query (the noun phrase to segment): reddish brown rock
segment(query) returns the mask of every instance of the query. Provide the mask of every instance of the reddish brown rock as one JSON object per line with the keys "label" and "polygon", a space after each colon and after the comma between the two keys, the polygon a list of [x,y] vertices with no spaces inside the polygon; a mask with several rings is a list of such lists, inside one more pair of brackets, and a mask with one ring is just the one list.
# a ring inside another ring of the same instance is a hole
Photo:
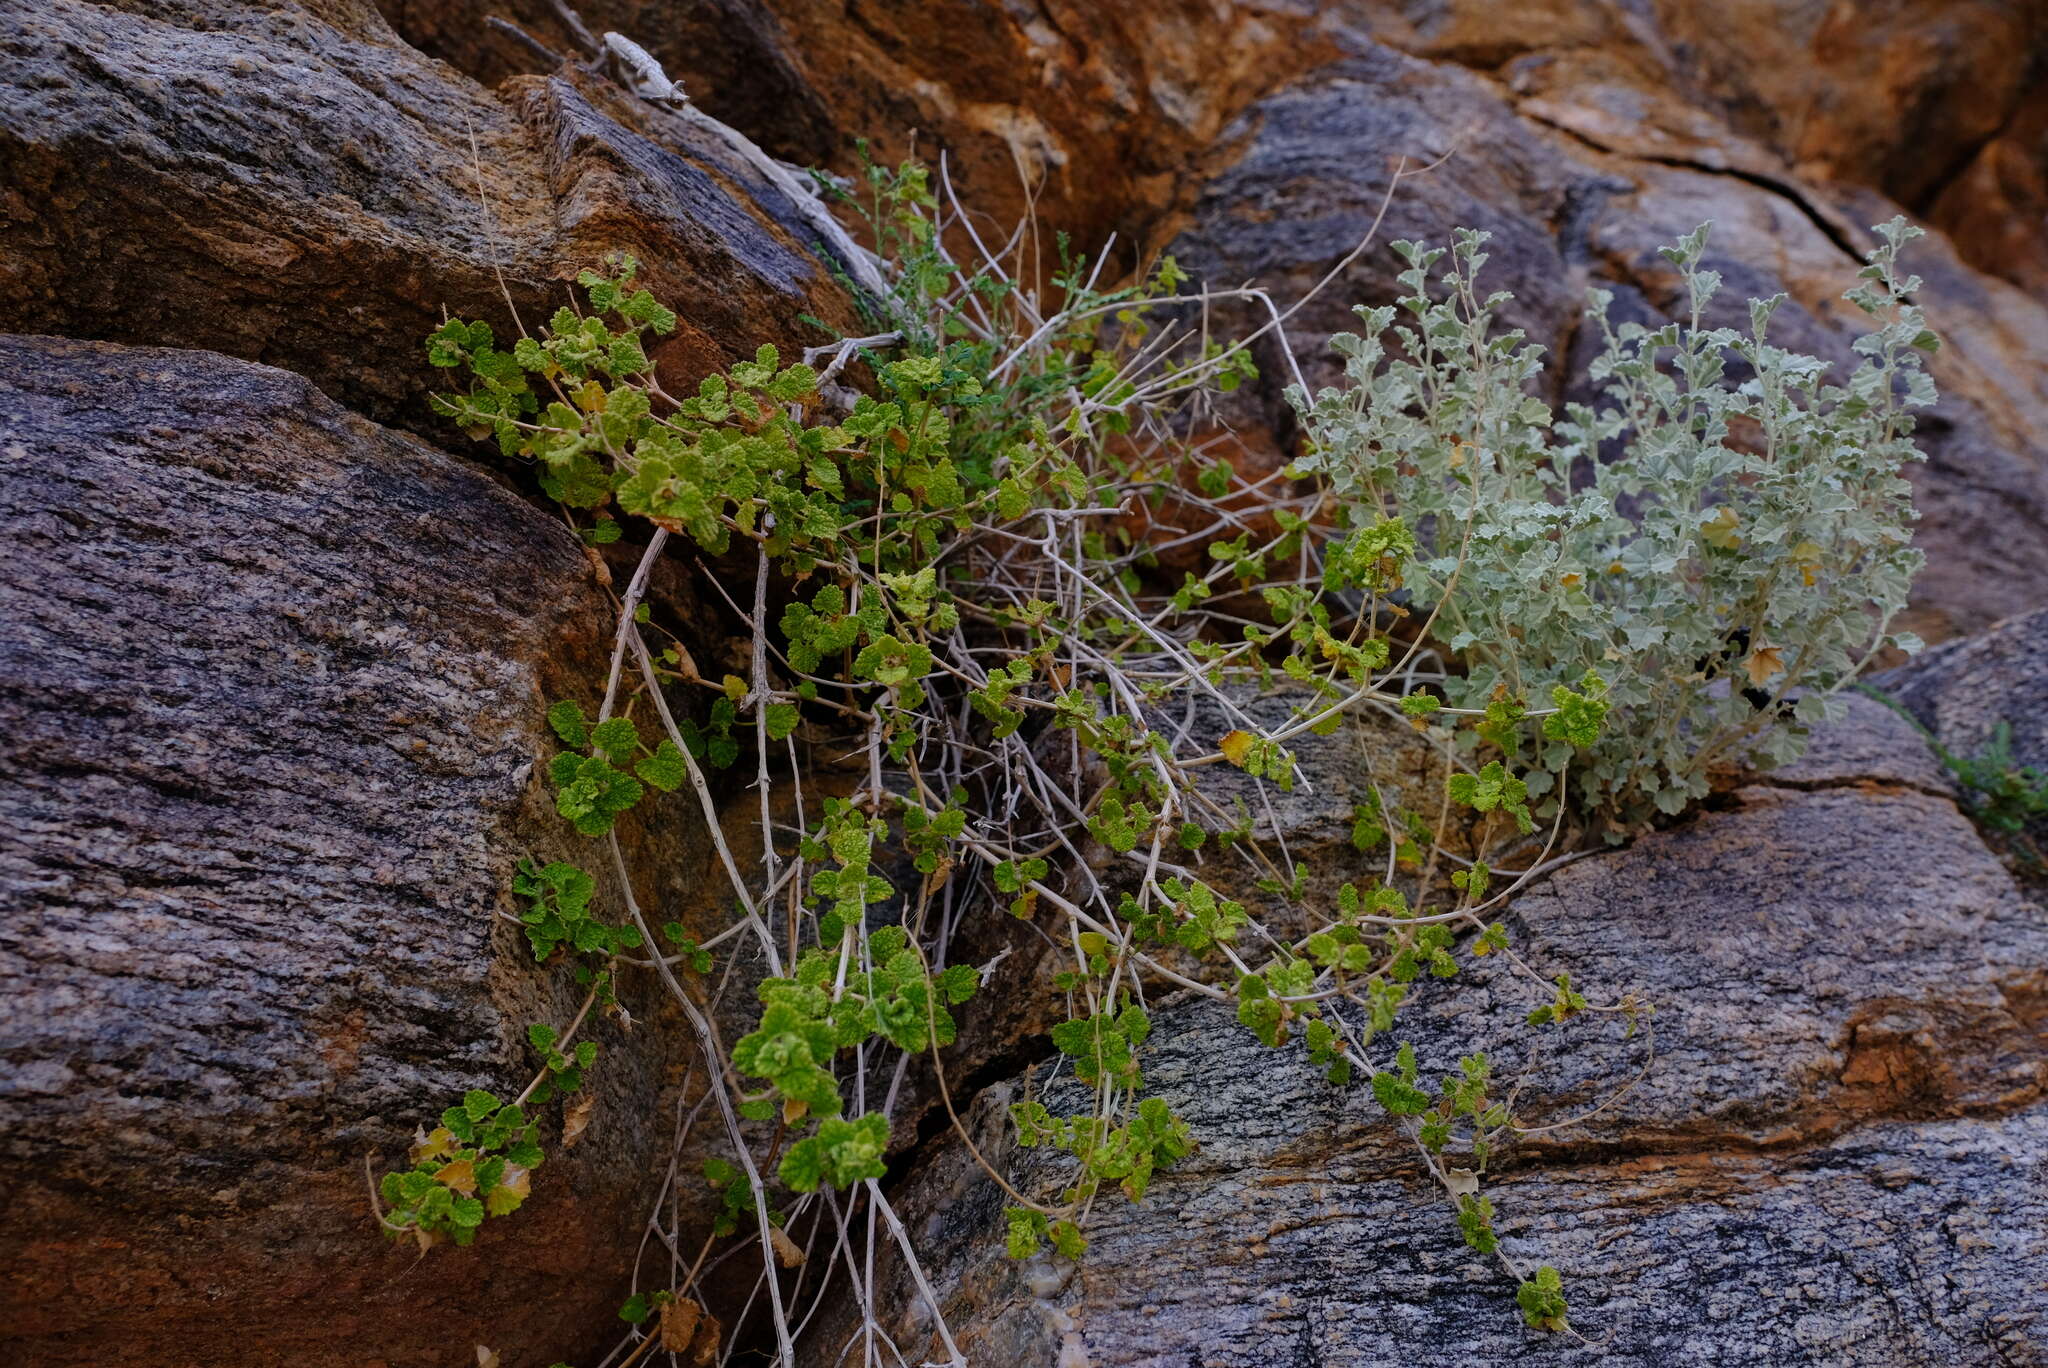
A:
{"label": "reddish brown rock", "polygon": [[[727,1],[679,8],[636,0],[590,0],[576,8],[593,34],[615,29],[646,47],[706,110],[748,132],[778,157],[848,170],[856,166],[855,140],[870,139],[876,158],[889,163],[913,151],[934,163],[942,152],[983,233],[1000,242],[1028,212],[1040,220],[1037,267],[1056,267],[1053,230],[1064,229],[1089,251],[1117,231],[1122,269],[1151,226],[1193,189],[1185,174],[1241,108],[1288,77],[1335,55],[1325,33],[1342,15],[1299,3],[1216,6],[1201,0],[1107,6],[1066,0],[1024,6],[962,5],[950,0],[868,7],[831,0]],[[587,53],[548,0],[463,0],[453,5],[385,0],[385,11],[406,37],[483,79],[551,69],[550,59],[485,21],[493,14],[508,17],[562,55],[582,59]]]}
{"label": "reddish brown rock", "polygon": [[2048,298],[2048,160],[2048,84],[2038,80],[2004,125],[1926,206],[1927,216],[1949,234],[1961,256],[1979,269],[2004,278],[2038,298]]}
{"label": "reddish brown rock", "polygon": [[1775,147],[1809,181],[1846,181],[1876,189],[1901,204],[1922,208],[1985,143],[1998,135],[2035,86],[2048,48],[2048,14],[2026,0],[1929,0],[1893,5],[1812,4],[1794,0],[1737,0],[1708,7],[1668,0],[1656,5],[1657,23],[1673,67],[1692,95],[1719,108],[1735,131]]}
{"label": "reddish brown rock", "polygon": [[774,8],[748,0],[708,0],[681,6],[661,0],[602,0],[573,9],[585,26],[579,34],[553,0],[377,0],[386,19],[408,43],[491,86],[521,74],[552,74],[562,62],[587,63],[603,33],[613,29],[654,51],[701,109],[739,129],[778,157],[802,164],[827,165],[851,149],[827,95],[809,83],[798,62],[799,45]]}
{"label": "reddish brown rock", "polygon": [[[1018,162],[1045,171],[1036,208],[1085,242],[1114,227],[1129,235],[1192,195],[1181,173],[1203,162],[1228,120],[1258,98],[1371,41],[1431,60],[1524,80],[1538,66],[1570,85],[1610,81],[1637,107],[1668,105],[1704,144],[1747,143],[1806,180],[1867,186],[1959,230],[1966,260],[2025,286],[2040,259],[2038,212],[2002,230],[1967,205],[2003,200],[2022,210],[2041,204],[2040,75],[2048,61],[2048,23],[2026,0],[1943,0],[1882,8],[1761,0],[1714,6],[1665,2],[1641,9],[1563,0],[1505,6],[1482,1],[1347,0],[1336,5],[1154,6],[1130,11],[1056,3],[975,10],[968,22],[947,2],[859,8],[827,0],[719,1],[678,10],[641,0],[589,0],[577,9],[595,34],[614,28],[648,47],[704,106],[788,159],[845,167],[853,138],[868,137],[893,157],[915,129],[926,148],[947,147],[984,213],[1022,207],[1012,184]],[[587,56],[582,41],[548,0],[382,1],[386,14],[407,39],[485,80],[550,69],[549,55]],[[2027,267],[1997,247],[2020,237]]]}

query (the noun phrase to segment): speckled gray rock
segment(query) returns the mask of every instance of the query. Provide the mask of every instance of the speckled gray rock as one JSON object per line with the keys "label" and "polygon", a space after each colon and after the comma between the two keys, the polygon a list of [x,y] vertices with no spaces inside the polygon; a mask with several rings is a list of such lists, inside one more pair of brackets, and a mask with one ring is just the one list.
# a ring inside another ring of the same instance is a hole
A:
{"label": "speckled gray rock", "polygon": [[[1378,1150],[1272,1149],[1258,1166],[1189,1173],[1156,1186],[1143,1209],[1105,1203],[1082,1265],[1011,1264],[989,1242],[1004,1199],[965,1165],[919,1173],[911,1188],[929,1219],[919,1227],[954,1335],[971,1363],[1107,1368],[1389,1368],[1420,1360],[1487,1368],[1509,1364],[1660,1368],[1687,1363],[1775,1368],[1916,1368],[1920,1365],[2039,1365],[2048,1324],[2048,1184],[2048,1107],[1981,1122],[1885,1122],[1788,1154],[1735,1150],[1670,1154],[1601,1154],[1514,1171],[1494,1186],[1504,1247],[1519,1259],[1547,1261],[1565,1276],[1573,1323],[1591,1344],[1524,1330],[1514,1307],[1512,1281],[1469,1252],[1419,1166]],[[897,1344],[941,1362],[928,1315],[917,1305],[885,1325]],[[1231,1097],[1282,1106],[1303,1104],[1291,1075],[1249,1077]],[[822,1341],[811,1363],[858,1363],[857,1353],[834,1359],[843,1333]],[[992,1127],[977,1129],[992,1158],[1010,1158]]]}
{"label": "speckled gray rock", "polygon": [[1992,738],[2001,723],[2009,725],[2014,763],[2048,771],[2048,610],[2008,620],[1980,636],[1939,646],[1876,681],[1914,713],[1948,750],[1965,757],[1977,754]]}
{"label": "speckled gray rock", "polygon": [[[1596,1115],[1511,1148],[1489,1181],[1509,1253],[1560,1268],[1572,1289],[1573,1321],[1602,1351],[1521,1327],[1508,1280],[1461,1244],[1446,1203],[1369,1097],[1325,1084],[1297,1045],[1265,1051],[1220,1007],[1187,998],[1164,1005],[1142,1058],[1149,1086],[1187,1118],[1203,1148],[1155,1183],[1143,1207],[1102,1200],[1080,1267],[1005,1263],[998,1248],[1004,1197],[955,1146],[939,1145],[906,1182],[898,1207],[923,1230],[947,1322],[972,1362],[1273,1368],[1299,1364],[1394,1365],[1422,1356],[1457,1363],[2038,1364],[2048,1331],[2047,1047],[2048,925],[1949,800],[1912,783],[1925,764],[1876,751],[1862,776],[1846,743],[1802,781],[1754,784],[1683,824],[1565,868],[1517,900],[1506,918],[1515,946],[1544,974],[1567,971],[1599,999],[1632,993],[1655,1004],[1648,1036],[1584,1020],[1534,1033],[1517,1025],[1538,995],[1482,962],[1419,992],[1399,1024],[1431,1075],[1483,1047],[1504,1078],[1527,1077],[1519,1107],[1532,1125],[1581,1117],[1657,1054],[1648,1075]],[[1065,1160],[1013,1149],[999,1107],[1044,1083],[1029,1075],[988,1091],[977,1114],[980,1146],[1043,1196],[1059,1190]],[[884,1326],[908,1354],[925,1349],[931,1318],[895,1271]],[[832,1363],[850,1324],[822,1330],[811,1362]],[[1070,1085],[1052,1083],[1047,1100],[1071,1105]]]}
{"label": "speckled gray rock", "polygon": [[1955,796],[1955,779],[1912,724],[1877,699],[1852,688],[1839,695],[1846,714],[1837,722],[1815,728],[1803,756],[1754,777],[1777,786],[1815,788],[1880,783],[1916,789],[1942,797]]}
{"label": "speckled gray rock", "polygon": [[109,6],[56,0],[45,6],[12,5],[0,35],[0,331],[59,333],[133,343],[202,347],[296,370],[368,416],[426,430],[425,392],[447,376],[424,365],[422,339],[448,312],[487,319],[509,336],[506,290],[530,327],[567,301],[566,282],[618,251],[637,255],[645,283],[681,314],[679,330],[655,356],[683,384],[763,343],[819,339],[800,313],[851,324],[851,312],[794,206],[714,138],[582,74],[522,78],[496,94],[401,43],[369,4],[346,0],[189,0]]}
{"label": "speckled gray rock", "polygon": [[[601,675],[607,607],[577,543],[556,523],[460,461],[343,412],[301,378],[207,353],[0,338],[0,622],[0,1024],[1,1360],[22,1365],[443,1365],[479,1340],[546,1362],[585,1348],[606,1323],[638,1237],[648,1157],[669,1131],[643,1109],[670,1063],[651,1033],[596,1028],[607,1054],[589,1138],[537,1172],[529,1206],[470,1250],[435,1249],[430,1267],[378,1236],[365,1191],[365,1163],[398,1164],[416,1124],[473,1086],[516,1092],[533,1066],[521,1036],[529,1020],[567,1020],[574,985],[535,969],[522,936],[503,919],[516,858],[568,854],[534,774],[546,697]],[[652,878],[642,895],[668,907],[677,891]],[[626,1001],[641,1016],[655,1007],[635,984]]]}

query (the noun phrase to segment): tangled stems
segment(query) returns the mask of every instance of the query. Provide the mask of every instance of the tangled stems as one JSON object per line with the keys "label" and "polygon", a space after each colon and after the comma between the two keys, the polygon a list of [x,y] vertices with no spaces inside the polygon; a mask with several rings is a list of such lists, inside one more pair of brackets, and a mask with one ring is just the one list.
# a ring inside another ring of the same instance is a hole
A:
{"label": "tangled stems", "polygon": [[[909,167],[868,177],[873,238],[894,262],[873,335],[829,344],[788,366],[770,346],[679,397],[661,388],[646,350],[676,319],[634,283],[633,263],[582,278],[590,302],[503,352],[483,323],[449,322],[429,341],[430,360],[473,377],[438,410],[525,460],[589,543],[618,541],[628,519],[651,530],[621,602],[598,717],[558,704],[550,779],[562,817],[603,846],[627,905],[616,928],[590,914],[588,889],[564,872],[531,874],[548,953],[582,960],[598,1002],[623,966],[650,967],[686,1016],[701,1056],[704,1095],[678,1128],[679,1151],[709,1097],[729,1155],[704,1165],[722,1206],[713,1239],[747,1231],[783,1362],[835,1274],[851,1289],[871,1350],[887,1340],[875,1313],[875,1248],[894,1243],[935,1314],[939,1303],[879,1182],[910,1069],[928,1060],[956,1130],[942,1059],[986,974],[955,959],[991,914],[1030,922],[1053,964],[1040,977],[1067,1009],[1051,1040],[1086,1100],[1057,1112],[1040,1097],[1011,1109],[1018,1142],[1066,1154],[1070,1183],[1051,1198],[1004,1186],[1010,1253],[1081,1257],[1091,1212],[1112,1188],[1134,1201],[1199,1139],[1143,1081],[1153,995],[1176,989],[1224,1003],[1269,1048],[1298,1037],[1332,1084],[1363,1086],[1412,1139],[1472,1248],[1512,1275],[1530,1326],[1569,1331],[1561,1280],[1503,1250],[1484,1176],[1503,1145],[1610,1108],[1633,1077],[1585,1116],[1534,1124],[1517,1109],[1531,1079],[1503,1080],[1481,1052],[1431,1086],[1397,1026],[1415,985],[1488,959],[1528,993],[1527,1030],[1547,1034],[1618,1016],[1651,1059],[1647,1004],[1627,994],[1604,1002],[1518,953],[1495,914],[1532,881],[1583,852],[1584,818],[1610,795],[1612,709],[1642,686],[1627,655],[1566,674],[1514,632],[1474,637],[1499,607],[1476,599],[1502,554],[1489,472],[1529,446],[1489,448],[1501,411],[1532,427],[1514,356],[1472,342],[1478,365],[1423,374],[1404,392],[1445,459],[1426,491],[1381,461],[1399,432],[1370,405],[1318,398],[1315,471],[1241,472],[1187,438],[1213,391],[1250,374],[1243,348],[1214,342],[1206,310],[1223,292],[1186,295],[1170,258],[1142,282],[1106,292],[1083,262],[1054,275],[1057,307],[1039,301]],[[1346,729],[1412,739],[1430,779],[1374,774],[1355,840],[1376,871],[1322,904],[1288,849],[1273,794],[1313,783],[1292,743]],[[736,917],[704,945],[635,904],[615,820],[645,796],[688,784],[703,815]],[[745,673],[705,679],[682,641],[661,642],[643,600],[653,569],[679,542],[752,571],[744,602],[704,572],[744,631]],[[680,1181],[673,1164],[650,1229],[672,1252],[662,1307],[706,1306],[707,1256],[685,1251]],[[745,770],[757,788],[760,867],[745,868],[727,840],[712,775]],[[439,1154],[386,1181],[396,1229],[424,1229],[429,1215],[406,1194],[448,1186]],[[743,956],[761,967],[753,1029],[728,1045],[718,1011]],[[1483,333],[1468,251],[1446,318]],[[849,760],[859,778],[821,786],[823,758]],[[1584,755],[1600,783],[1584,798],[1570,785]],[[955,237],[976,248],[971,269],[948,252]],[[1776,707],[1745,728],[1780,728]]]}

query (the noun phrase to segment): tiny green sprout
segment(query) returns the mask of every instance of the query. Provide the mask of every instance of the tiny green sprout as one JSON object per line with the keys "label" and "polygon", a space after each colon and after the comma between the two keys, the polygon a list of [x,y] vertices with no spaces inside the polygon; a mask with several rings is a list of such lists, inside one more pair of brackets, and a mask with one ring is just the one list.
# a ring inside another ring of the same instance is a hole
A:
{"label": "tiny green sprout", "polygon": [[530,1173],[544,1161],[537,1139],[538,1126],[518,1104],[505,1104],[487,1090],[475,1089],[443,1112],[440,1124],[431,1132],[420,1132],[411,1150],[411,1169],[385,1174],[378,1191],[387,1207],[382,1219],[386,1232],[396,1237],[410,1232],[425,1245],[447,1239],[459,1245],[469,1245],[486,1219],[515,1212],[530,1193]]}
{"label": "tiny green sprout", "polygon": [[551,728],[567,748],[556,756],[548,771],[556,790],[556,810],[584,836],[597,836],[610,830],[617,816],[638,804],[647,787],[673,792],[687,777],[687,759],[666,737],[653,747],[645,746],[633,721],[618,715],[593,725],[573,699],[552,704],[546,715]]}
{"label": "tiny green sprout", "polygon": [[[703,1161],[702,1170],[706,1185],[720,1195],[720,1210],[714,1219],[713,1234],[721,1237],[733,1234],[739,1227],[741,1220],[754,1214],[754,1201],[750,1182],[739,1167],[715,1155]],[[775,1220],[777,1214],[771,1211],[770,1219]]]}
{"label": "tiny green sprout", "polygon": [[782,1161],[779,1172],[783,1182],[795,1192],[815,1192],[821,1184],[843,1189],[863,1180],[883,1177],[886,1171],[883,1161],[889,1134],[888,1122],[882,1115],[870,1113],[851,1121],[828,1119],[821,1124],[818,1133],[794,1144]]}
{"label": "tiny green sprout", "polygon": [[1567,1306],[1560,1275],[1553,1267],[1545,1265],[1538,1268],[1532,1278],[1521,1283],[1517,1291],[1517,1301],[1526,1322],[1532,1328],[1559,1332],[1567,1328],[1566,1314]]}
{"label": "tiny green sprout", "polygon": [[1325,587],[1335,590],[1362,588],[1377,593],[1387,593],[1402,587],[1402,571],[1417,549],[1413,531],[1401,519],[1383,517],[1368,525],[1357,528],[1349,538],[1332,547],[1325,561]]}
{"label": "tiny green sprout", "polygon": [[1295,1003],[1283,999],[1305,995],[1313,984],[1315,965],[1307,960],[1289,960],[1276,963],[1261,973],[1243,975],[1238,982],[1238,1020],[1269,1048],[1277,1048],[1288,1040],[1288,1024],[1296,1019],[1318,1015],[1319,1009],[1312,1003]]}
{"label": "tiny green sprout", "polygon": [[1590,669],[1581,681],[1579,692],[1562,685],[1555,686],[1551,694],[1557,712],[1544,719],[1544,735],[1550,738],[1565,741],[1581,749],[1595,745],[1610,705],[1606,702],[1607,684]]}
{"label": "tiny green sprout", "polygon": [[1493,1228],[1494,1206],[1484,1194],[1466,1193],[1459,1196],[1458,1203],[1458,1218],[1460,1230],[1469,1246],[1482,1255],[1493,1253],[1498,1246],[1498,1236]]}
{"label": "tiny green sprout", "polygon": [[702,948],[694,937],[688,934],[681,922],[669,921],[661,927],[662,936],[676,949],[678,957],[698,974],[709,973],[713,963],[710,952]]}
{"label": "tiny green sprout", "polygon": [[1127,1003],[1120,1010],[1108,1011],[1056,1024],[1050,1033],[1054,1046],[1074,1061],[1075,1074],[1085,1082],[1095,1082],[1106,1076],[1124,1086],[1135,1088],[1142,1083],[1135,1052],[1151,1032],[1150,1016],[1137,1004]]}
{"label": "tiny green sprout", "polygon": [[662,738],[652,751],[634,761],[634,774],[651,787],[664,792],[673,792],[681,786],[688,776],[688,763],[683,753],[670,739]]}
{"label": "tiny green sprout", "polygon": [[1527,804],[1528,790],[1523,780],[1507,772],[1503,764],[1498,760],[1490,762],[1476,774],[1460,773],[1451,775],[1447,782],[1448,794],[1452,801],[1484,814],[1499,810],[1513,817],[1520,831],[1526,834],[1534,829],[1533,819]]}
{"label": "tiny green sprout", "polygon": [[1468,901],[1474,903],[1482,902],[1491,883],[1491,869],[1483,862],[1475,862],[1470,869],[1455,872],[1450,876],[1453,887],[1465,894]]}
{"label": "tiny green sprout", "polygon": [[1304,1035],[1311,1064],[1323,1070],[1329,1082],[1341,1086],[1349,1082],[1353,1074],[1353,1064],[1347,1053],[1342,1037],[1323,1020],[1311,1020],[1306,1027]]}
{"label": "tiny green sprout", "polygon": [[1235,468],[1226,460],[1220,460],[1201,470],[1197,478],[1197,484],[1201,491],[1213,498],[1219,498],[1227,493],[1236,477]]}
{"label": "tiny green sprout", "polygon": [[1435,695],[1424,693],[1415,693],[1403,697],[1400,703],[1402,712],[1412,718],[1424,718],[1436,713],[1442,708],[1442,700]]}
{"label": "tiny green sprout", "polygon": [[1105,798],[1089,824],[1090,832],[1113,850],[1122,853],[1130,852],[1148,834],[1155,817],[1142,802],[1127,803],[1113,795]]}
{"label": "tiny green sprout", "polygon": [[1375,1098],[1388,1113],[1396,1117],[1421,1116],[1432,1105],[1429,1095],[1416,1086],[1417,1066],[1412,1046],[1404,1042],[1398,1049],[1395,1069],[1375,1071],[1371,1079],[1371,1089]]}
{"label": "tiny green sprout", "polygon": [[864,648],[855,661],[855,675],[889,687],[901,687],[929,673],[932,667],[932,657],[929,649],[921,644],[906,643],[892,634],[884,633]]}
{"label": "tiny green sprout", "polygon": [[1007,1229],[1006,1251],[1012,1259],[1025,1259],[1038,1252],[1046,1237],[1048,1221],[1044,1213],[1030,1208],[1012,1207],[1005,1210],[1005,1217]]}
{"label": "tiny green sprout", "polygon": [[1373,804],[1360,803],[1354,806],[1354,817],[1351,835],[1351,844],[1361,854],[1370,853],[1387,840],[1387,830],[1380,818],[1379,809]]}
{"label": "tiny green sprout", "polygon": [[551,705],[547,711],[547,719],[552,729],[564,745],[579,749],[587,748],[590,744],[588,722],[581,705],[572,700],[562,700]]}
{"label": "tiny green sprout", "polygon": [[1968,757],[1959,757],[1944,747],[1938,752],[1966,790],[1969,810],[1981,823],[1995,831],[2014,836],[2048,814],[2048,774],[2036,768],[2017,764],[2012,757],[2012,728],[2010,722],[2001,719],[1980,751]]}
{"label": "tiny green sprout", "polygon": [[1569,974],[1560,974],[1556,981],[1556,995],[1552,1002],[1536,1009],[1528,1014],[1527,1021],[1532,1025],[1538,1025],[1562,1022],[1589,1006],[1586,997],[1572,987]]}
{"label": "tiny green sprout", "polygon": [[595,879],[580,867],[566,862],[552,862],[542,867],[529,859],[520,860],[513,881],[513,893],[530,904],[519,914],[537,962],[548,960],[558,948],[606,956],[637,947],[642,942],[637,927],[606,925],[593,915],[590,904],[595,890]]}

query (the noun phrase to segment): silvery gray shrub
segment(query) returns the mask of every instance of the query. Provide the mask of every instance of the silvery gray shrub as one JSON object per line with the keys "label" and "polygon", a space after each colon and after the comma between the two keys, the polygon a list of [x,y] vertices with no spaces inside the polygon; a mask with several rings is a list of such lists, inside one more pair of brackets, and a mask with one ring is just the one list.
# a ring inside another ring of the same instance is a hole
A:
{"label": "silvery gray shrub", "polygon": [[1878,324],[1854,343],[1861,362],[1845,380],[1830,379],[1828,363],[1769,344],[1766,328],[1784,296],[1750,303],[1747,331],[1702,324],[1721,277],[1702,267],[1707,224],[1663,252],[1683,280],[1685,319],[1656,328],[1608,321],[1609,293],[1593,291],[1586,313],[1607,344],[1590,371],[1600,399],[1557,415],[1531,392],[1544,350],[1493,324],[1508,295],[1478,293],[1487,234],[1460,230],[1450,251],[1396,242],[1406,266],[1398,306],[1358,309],[1365,331],[1332,339],[1345,364],[1345,384],[1291,396],[1310,438],[1302,466],[1328,475],[1358,533],[1399,518],[1418,543],[1404,582],[1411,612],[1434,615],[1430,634],[1459,659],[1437,681],[1450,707],[1542,708],[1555,686],[1604,680],[1612,711],[1600,742],[1574,759],[1572,746],[1526,727],[1497,729],[1511,766],[1527,771],[1531,795],[1552,795],[1569,763],[1577,800],[1631,824],[1701,797],[1716,763],[1780,764],[1803,751],[1811,725],[1840,711],[1835,694],[1884,645],[1912,652],[1919,641],[1891,628],[1923,556],[1909,544],[1915,511],[1902,467],[1916,457],[1911,410],[1934,402],[1934,385],[1919,363],[1938,343],[1909,299],[1920,280],[1898,275],[1897,255],[1920,231],[1899,218],[1877,229],[1880,241],[1847,297]]}

